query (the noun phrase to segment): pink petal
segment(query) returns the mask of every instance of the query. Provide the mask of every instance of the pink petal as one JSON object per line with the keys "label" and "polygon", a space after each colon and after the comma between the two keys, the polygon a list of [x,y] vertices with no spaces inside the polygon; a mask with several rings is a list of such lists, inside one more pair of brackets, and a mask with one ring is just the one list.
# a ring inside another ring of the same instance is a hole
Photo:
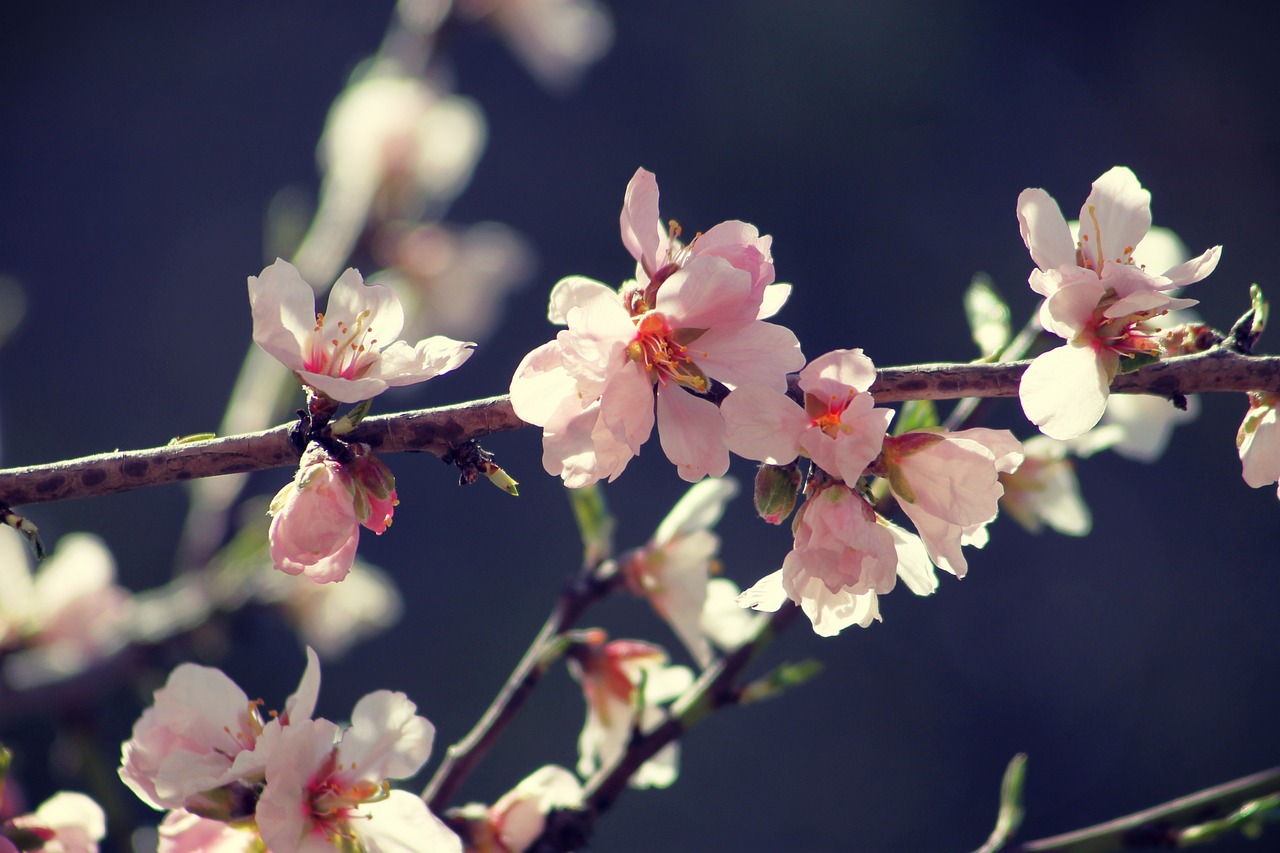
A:
{"label": "pink petal", "polygon": [[1214,271],[1221,257],[1222,246],[1215,246],[1198,257],[1166,271],[1163,275],[1172,282],[1171,287],[1178,287],[1187,285],[1200,281]]}
{"label": "pink petal", "polygon": [[304,349],[316,324],[314,292],[292,265],[285,261],[278,259],[257,277],[248,277],[248,288],[253,320],[253,339],[263,350],[293,370],[302,369]]}
{"label": "pink petal", "polygon": [[845,396],[845,389],[851,387],[863,392],[867,391],[877,378],[877,372],[873,362],[861,349],[848,349],[829,352],[813,360],[799,373],[798,381],[801,388],[808,393],[824,398],[834,395],[841,398]]}
{"label": "pink petal", "polygon": [[757,385],[744,385],[733,391],[721,404],[720,411],[726,426],[725,438],[728,448],[734,453],[745,458],[777,465],[787,464],[795,459],[800,451],[799,437],[810,427],[809,419],[803,410],[783,393]]}
{"label": "pink petal", "polygon": [[1104,410],[1109,392],[1110,378],[1098,354],[1088,345],[1068,344],[1038,356],[1023,375],[1020,385],[1019,396],[1025,415],[1047,435],[1063,440],[1077,437],[1096,425]]}
{"label": "pink petal", "polygon": [[753,384],[761,385],[780,392],[786,390],[786,375],[804,366],[804,357],[795,334],[785,327],[751,319],[746,322],[715,326],[689,345],[689,355],[703,372],[732,388]]}
{"label": "pink petal", "polygon": [[625,247],[650,276],[657,271],[653,266],[661,250],[665,231],[662,227],[659,214],[659,193],[655,175],[640,167],[632,177],[627,187],[620,219],[621,236]]}
{"label": "pink petal", "polygon": [[559,343],[553,340],[537,348],[525,356],[517,368],[510,386],[511,403],[516,413],[523,421],[544,427],[563,399],[577,395],[577,384],[563,366]]}
{"label": "pink petal", "polygon": [[1075,339],[1092,321],[1094,312],[1106,292],[1106,287],[1099,281],[1093,278],[1065,285],[1055,292],[1042,304],[1039,315],[1042,326],[1047,330],[1069,341]]}
{"label": "pink petal", "polygon": [[674,385],[660,385],[657,394],[657,413],[660,442],[669,460],[677,466],[679,477],[694,483],[706,476],[721,476],[727,471],[729,460],[725,439],[725,424],[718,407],[709,401],[695,396]]}
{"label": "pink petal", "polygon": [[404,314],[402,305],[392,290],[384,285],[366,285],[357,269],[349,268],[338,279],[331,290],[325,315],[327,323],[331,314],[333,321],[342,321],[351,326],[360,313],[370,312],[365,325],[371,330],[370,336],[378,345],[385,346],[399,337],[404,325]]}
{"label": "pink petal", "polygon": [[679,271],[671,275],[658,291],[655,309],[667,317],[675,328],[708,329],[720,324],[754,320],[759,310],[759,298],[752,300],[752,285],[750,273],[733,267],[727,260],[713,255],[702,255],[690,261]]}
{"label": "pink petal", "polygon": [[[1087,255],[1097,261],[1097,251],[1102,253],[1103,267],[1124,257],[1126,249],[1136,248],[1151,227],[1150,193],[1143,188],[1132,171],[1125,167],[1116,166],[1107,171],[1093,183],[1091,192],[1081,210],[1079,219],[1082,245]],[[1100,234],[1102,246],[1096,246]]]}
{"label": "pink petal", "polygon": [[553,287],[549,299],[548,318],[551,323],[558,325],[566,325],[569,311],[574,307],[582,306],[596,298],[618,298],[617,292],[600,282],[581,276],[571,276],[562,279]]}
{"label": "pink petal", "polygon": [[637,362],[628,361],[608,382],[601,400],[601,417],[604,425],[634,453],[638,453],[641,446],[649,437],[652,431],[655,417],[654,410],[653,383],[644,369]]}
{"label": "pink petal", "polygon": [[1076,264],[1075,242],[1057,203],[1044,189],[1030,188],[1020,192],[1017,204],[1017,213],[1021,235],[1035,263],[1040,270],[1049,270],[1064,266],[1072,266]]}

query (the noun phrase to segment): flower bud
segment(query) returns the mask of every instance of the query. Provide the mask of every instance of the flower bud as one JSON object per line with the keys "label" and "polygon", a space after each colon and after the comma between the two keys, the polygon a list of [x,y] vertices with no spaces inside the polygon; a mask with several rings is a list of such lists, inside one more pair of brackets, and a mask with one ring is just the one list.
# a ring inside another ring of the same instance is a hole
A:
{"label": "flower bud", "polygon": [[796,504],[801,483],[801,475],[797,464],[793,462],[785,466],[761,465],[757,473],[754,486],[754,506],[759,516],[770,524],[781,524],[792,512]]}

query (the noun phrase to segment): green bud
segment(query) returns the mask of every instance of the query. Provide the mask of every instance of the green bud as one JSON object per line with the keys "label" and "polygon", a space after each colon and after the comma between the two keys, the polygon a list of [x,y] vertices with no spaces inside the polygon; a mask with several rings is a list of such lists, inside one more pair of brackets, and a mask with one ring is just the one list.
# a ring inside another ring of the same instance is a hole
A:
{"label": "green bud", "polygon": [[754,505],[759,517],[771,524],[780,524],[792,513],[797,501],[802,478],[796,461],[785,466],[761,465],[756,475],[754,487]]}

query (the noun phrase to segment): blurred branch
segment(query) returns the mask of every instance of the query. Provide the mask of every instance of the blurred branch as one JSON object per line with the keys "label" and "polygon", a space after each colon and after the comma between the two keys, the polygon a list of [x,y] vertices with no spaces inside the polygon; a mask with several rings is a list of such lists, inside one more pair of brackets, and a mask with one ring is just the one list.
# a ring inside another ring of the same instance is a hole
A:
{"label": "blurred branch", "polygon": [[[154,485],[294,465],[300,456],[288,439],[288,425],[265,431],[136,451],[109,453],[67,461],[0,470],[0,503],[12,506],[115,493]],[[422,451],[443,455],[469,439],[528,426],[514,414],[508,397],[500,396],[449,406],[367,418],[348,438],[363,442],[382,453]],[[1280,356],[1247,356],[1221,346],[1198,354],[1169,359],[1117,377],[1111,386],[1114,393],[1154,394],[1168,397],[1209,392],[1280,391]],[[919,399],[953,399],[969,397],[1016,397],[1020,379],[1030,361],[1006,363],[931,364],[882,369],[870,390],[879,403]]]}
{"label": "blurred branch", "polygon": [[1001,848],[1006,853],[1043,853],[1047,851],[1060,851],[1064,853],[1108,853],[1112,851],[1182,847],[1193,841],[1186,831],[1195,829],[1206,822],[1230,815],[1251,803],[1280,791],[1280,766],[1197,792],[1133,814],[1069,833]]}

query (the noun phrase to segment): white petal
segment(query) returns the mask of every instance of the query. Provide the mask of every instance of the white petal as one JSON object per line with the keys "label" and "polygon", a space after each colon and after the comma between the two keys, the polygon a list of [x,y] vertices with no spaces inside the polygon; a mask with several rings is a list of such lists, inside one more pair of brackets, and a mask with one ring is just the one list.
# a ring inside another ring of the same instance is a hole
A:
{"label": "white petal", "polygon": [[[1080,214],[1082,242],[1085,234],[1090,238],[1085,248],[1102,252],[1103,265],[1123,259],[1126,249],[1132,251],[1144,238],[1151,226],[1150,193],[1142,187],[1133,172],[1126,167],[1117,166],[1109,170],[1096,180]],[[1102,246],[1096,245],[1100,235]]]}
{"label": "white petal", "polygon": [[1030,188],[1020,192],[1017,204],[1017,213],[1021,235],[1036,265],[1043,271],[1076,264],[1075,242],[1057,203],[1044,189]]}
{"label": "white petal", "polygon": [[548,320],[557,325],[566,325],[568,313],[573,307],[583,306],[593,299],[603,297],[617,299],[617,292],[595,280],[580,276],[572,276],[561,279],[553,288],[549,298]]}
{"label": "white petal", "polygon": [[1024,373],[1020,384],[1019,395],[1025,415],[1047,435],[1063,440],[1077,437],[1096,425],[1106,407],[1110,380],[1101,360],[1091,347],[1069,344],[1039,355]]}
{"label": "white petal", "polygon": [[693,485],[675,505],[658,527],[651,541],[656,545],[664,545],[678,535],[712,528],[723,515],[726,505],[740,490],[738,482],[731,478],[711,478]]}

